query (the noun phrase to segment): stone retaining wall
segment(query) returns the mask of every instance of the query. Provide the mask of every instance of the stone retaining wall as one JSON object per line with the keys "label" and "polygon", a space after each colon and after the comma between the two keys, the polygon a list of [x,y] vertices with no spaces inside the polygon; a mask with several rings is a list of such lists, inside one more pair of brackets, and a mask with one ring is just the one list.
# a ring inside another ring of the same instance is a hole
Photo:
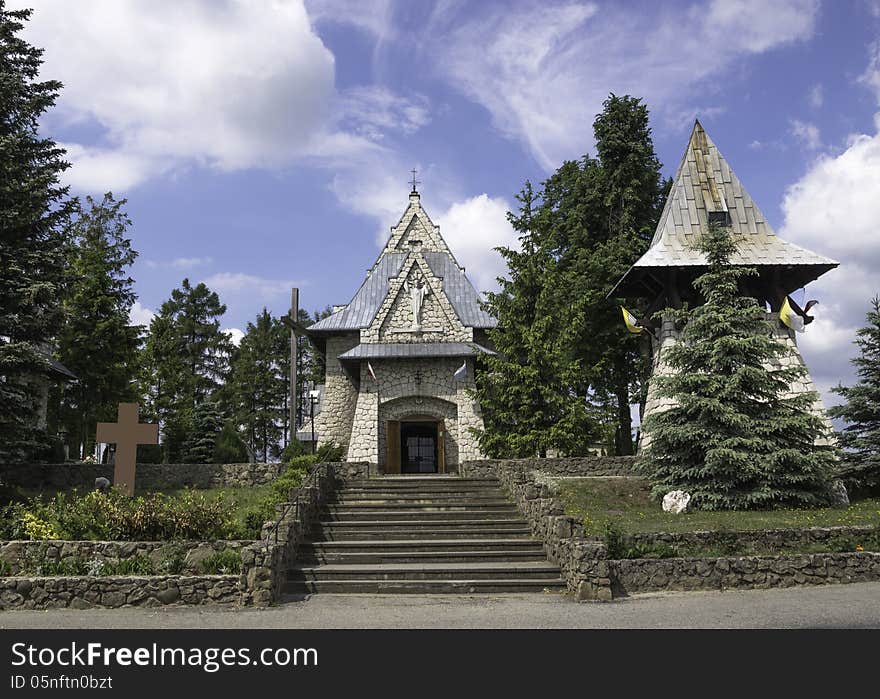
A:
{"label": "stone retaining wall", "polygon": [[97,578],[93,577],[0,577],[0,610],[11,609],[89,608],[93,607],[116,608],[126,606],[156,607],[170,605],[176,606],[233,603],[240,599],[239,575],[211,575],[204,576],[118,576]]}
{"label": "stone retaining wall", "polygon": [[566,477],[578,477],[589,476],[598,477],[621,476],[639,476],[634,469],[636,457],[600,456],[589,457],[508,459],[491,459],[467,461],[462,464],[462,474],[467,477],[486,478],[495,478],[501,470],[511,467],[522,467],[531,471],[538,471],[547,475]]}
{"label": "stone retaining wall", "polygon": [[639,559],[611,561],[611,574],[613,579],[615,596],[638,592],[669,590],[707,590],[787,587],[799,585],[880,581],[880,553],[859,552],[854,553],[803,554],[795,555],[704,558]]}
{"label": "stone retaining wall", "polygon": [[[585,537],[583,526],[577,518],[565,515],[563,506],[530,463],[507,462],[492,466],[502,485],[528,521],[533,534],[542,540],[549,558],[560,567],[568,588],[579,601],[606,601],[632,593],[666,590],[713,590],[729,588],[754,588],[787,587],[804,584],[842,583],[880,580],[880,553],[864,552],[706,558],[676,558],[619,560],[609,559],[606,546],[600,540]],[[788,529],[735,532],[691,532],[680,534],[641,534],[628,537],[629,543],[653,543],[707,545],[748,543],[782,549],[796,545],[821,543],[840,535],[865,535],[877,531],[872,527],[837,527],[833,528]]]}
{"label": "stone retaining wall", "polygon": [[162,563],[176,554],[182,557],[184,566],[178,574],[189,575],[201,574],[200,564],[207,558],[226,549],[240,550],[254,542],[248,541],[160,541],[138,542],[98,541],[70,541],[51,540],[47,541],[0,541],[0,559],[10,566],[12,574],[17,576],[21,571],[23,562],[27,560],[44,560],[52,562],[60,562],[66,559],[77,559],[83,561],[118,561],[140,556],[149,557],[158,571]]}
{"label": "stone retaining wall", "polygon": [[877,527],[869,526],[840,526],[836,527],[790,529],[773,529],[746,531],[698,531],[679,533],[643,533],[627,535],[627,542],[631,544],[651,544],[660,543],[672,546],[678,545],[706,547],[748,547],[783,550],[789,548],[826,543],[833,539],[847,537],[855,539],[877,533]]}
{"label": "stone retaining wall", "polygon": [[[280,463],[233,464],[138,464],[136,472],[136,488],[138,492],[157,490],[168,490],[189,487],[204,489],[220,487],[247,487],[271,483],[285,467]],[[104,477],[113,482],[113,467],[105,464],[74,464],[12,464],[0,465],[0,480],[28,490],[55,491],[76,489],[87,491],[94,489],[95,478]]]}

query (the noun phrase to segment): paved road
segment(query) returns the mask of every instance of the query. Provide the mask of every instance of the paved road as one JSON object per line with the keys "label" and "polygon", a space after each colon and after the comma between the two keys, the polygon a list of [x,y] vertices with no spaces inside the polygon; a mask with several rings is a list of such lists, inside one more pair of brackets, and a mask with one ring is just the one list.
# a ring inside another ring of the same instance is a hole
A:
{"label": "paved road", "polygon": [[191,608],[21,611],[0,612],[0,628],[405,628],[880,628],[880,583],[855,584],[770,590],[644,594],[606,604],[576,603],[561,594],[467,596],[321,595],[267,609]]}

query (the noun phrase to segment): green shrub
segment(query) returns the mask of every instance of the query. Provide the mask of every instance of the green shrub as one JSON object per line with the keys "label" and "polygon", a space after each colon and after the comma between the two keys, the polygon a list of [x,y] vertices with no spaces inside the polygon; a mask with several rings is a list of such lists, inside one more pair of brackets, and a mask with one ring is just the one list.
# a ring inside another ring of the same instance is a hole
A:
{"label": "green shrub", "polygon": [[174,575],[182,573],[185,568],[185,552],[179,545],[174,545],[167,548],[157,567],[159,572]]}
{"label": "green shrub", "polygon": [[215,443],[213,459],[215,463],[240,463],[248,461],[247,447],[232,423],[226,422],[223,426],[218,435]]}
{"label": "green shrub", "polygon": [[610,521],[606,521],[604,525],[603,534],[603,538],[607,551],[607,555],[609,559],[620,559],[625,557],[626,547],[626,538],[624,533],[617,525]]}
{"label": "green shrub", "polygon": [[286,446],[282,452],[281,459],[283,463],[287,463],[298,457],[306,455],[306,449],[303,443],[299,439],[295,439]]}
{"label": "green shrub", "polygon": [[316,461],[319,463],[323,463],[338,462],[344,459],[346,451],[344,447],[335,443],[326,443],[320,446],[316,453]]}
{"label": "green shrub", "polygon": [[103,569],[100,575],[155,575],[155,567],[152,561],[149,557],[141,555],[137,555],[131,558],[106,562],[105,560]]}
{"label": "green shrub", "polygon": [[199,571],[204,574],[236,574],[241,572],[242,565],[240,551],[228,548],[209,556],[199,563]]}
{"label": "green shrub", "polygon": [[0,559],[0,577],[7,577],[13,575],[13,567],[9,562],[4,559]]}

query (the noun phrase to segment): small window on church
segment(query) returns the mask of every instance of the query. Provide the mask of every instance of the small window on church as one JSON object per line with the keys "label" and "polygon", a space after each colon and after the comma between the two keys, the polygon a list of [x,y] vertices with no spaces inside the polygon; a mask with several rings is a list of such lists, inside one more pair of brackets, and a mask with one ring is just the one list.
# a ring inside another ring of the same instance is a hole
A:
{"label": "small window on church", "polygon": [[716,223],[722,226],[731,226],[731,219],[729,211],[708,211],[708,223]]}

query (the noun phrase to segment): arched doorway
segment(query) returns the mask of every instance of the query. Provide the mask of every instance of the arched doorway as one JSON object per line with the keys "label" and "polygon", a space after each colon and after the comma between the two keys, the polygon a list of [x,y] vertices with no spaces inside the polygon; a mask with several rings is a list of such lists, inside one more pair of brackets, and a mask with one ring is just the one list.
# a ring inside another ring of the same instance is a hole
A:
{"label": "arched doorway", "polygon": [[395,399],[380,406],[379,423],[380,470],[387,474],[420,474],[443,473],[456,470],[458,450],[456,437],[457,413],[456,405],[445,400],[429,397]]}

